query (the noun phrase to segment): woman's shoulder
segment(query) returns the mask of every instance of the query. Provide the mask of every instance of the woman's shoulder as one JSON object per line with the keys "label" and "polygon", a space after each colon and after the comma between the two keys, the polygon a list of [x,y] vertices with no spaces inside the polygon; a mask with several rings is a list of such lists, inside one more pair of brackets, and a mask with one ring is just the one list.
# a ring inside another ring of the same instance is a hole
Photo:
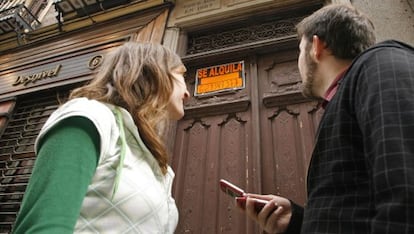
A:
{"label": "woman's shoulder", "polygon": [[101,137],[101,142],[105,143],[112,136],[114,131],[116,127],[116,121],[113,112],[112,113],[113,106],[109,104],[103,103],[98,101],[85,98],[77,98],[69,100],[52,113],[46,122],[43,126],[39,134],[38,138],[40,138],[54,126],[58,123],[65,119],[72,117],[83,117],[89,119],[95,126],[99,133]]}
{"label": "woman's shoulder", "polygon": [[107,122],[108,118],[112,118],[113,114],[110,105],[98,101],[85,98],[77,98],[70,100],[65,103],[61,106],[54,112],[52,114],[49,118],[45,125],[60,121],[63,119],[74,116],[80,116],[85,117],[89,119],[93,122],[103,122],[101,121]]}
{"label": "woman's shoulder", "polygon": [[82,97],[83,98],[75,98],[68,101],[58,108],[56,112],[81,112],[94,114],[98,114],[101,112],[111,112],[111,106],[113,105],[108,104],[95,100]]}

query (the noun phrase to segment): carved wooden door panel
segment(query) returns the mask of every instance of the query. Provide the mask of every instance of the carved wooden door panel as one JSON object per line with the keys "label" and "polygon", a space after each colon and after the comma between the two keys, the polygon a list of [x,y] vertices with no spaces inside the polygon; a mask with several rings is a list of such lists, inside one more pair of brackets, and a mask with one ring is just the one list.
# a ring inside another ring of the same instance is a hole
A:
{"label": "carved wooden door panel", "polygon": [[[220,191],[218,179],[225,178],[246,189],[251,187],[249,177],[254,173],[253,165],[250,161],[252,153],[251,143],[252,139],[252,126],[249,95],[249,87],[235,92],[202,98],[192,97],[186,104],[186,116],[177,125],[172,163],[176,176],[173,192],[180,212],[180,221],[176,233],[257,233],[256,227],[243,216],[235,207],[232,199]],[[194,92],[194,76],[188,80],[188,87],[190,92]],[[189,68],[188,74],[195,74],[195,68]]]}
{"label": "carved wooden door panel", "polygon": [[251,128],[246,111],[235,115],[223,114],[204,118],[200,121],[188,120],[182,122],[178,127],[177,142],[181,151],[175,153],[180,158],[175,158],[173,166],[176,171],[176,186],[174,192],[180,213],[180,226],[176,233],[247,233],[246,230],[252,228],[246,222],[246,218],[236,210],[232,200],[220,191],[218,185],[219,178],[226,178],[245,188],[248,176],[253,167],[247,162],[251,151],[249,145]]}
{"label": "carved wooden door panel", "polygon": [[[296,63],[297,52],[289,51],[275,54],[255,55],[239,59],[245,62],[246,88],[235,92],[201,98],[192,97],[186,104],[186,115],[184,120],[179,121],[176,130],[172,166],[176,174],[173,191],[180,213],[180,220],[176,233],[259,233],[259,228],[234,207],[233,200],[220,191],[218,181],[222,178],[229,180],[249,192],[262,193],[282,194],[299,203],[305,203],[305,186],[306,170],[312,148],[314,135],[320,116],[316,103],[304,99],[300,92],[300,79]],[[188,86],[190,92],[194,92],[194,77],[189,77]],[[198,67],[190,67],[188,72],[191,76]],[[234,62],[238,59],[224,62]]]}
{"label": "carved wooden door panel", "polygon": [[309,101],[303,97],[300,90],[301,80],[297,66],[296,52],[289,52],[261,56],[258,61],[258,66],[259,88],[261,94],[260,123],[262,148],[261,161],[261,171],[262,193],[266,193],[278,194],[287,197],[300,204],[304,204],[306,200],[306,182],[307,168],[313,147],[314,139],[321,116],[322,112],[318,107],[318,103],[314,101]]}

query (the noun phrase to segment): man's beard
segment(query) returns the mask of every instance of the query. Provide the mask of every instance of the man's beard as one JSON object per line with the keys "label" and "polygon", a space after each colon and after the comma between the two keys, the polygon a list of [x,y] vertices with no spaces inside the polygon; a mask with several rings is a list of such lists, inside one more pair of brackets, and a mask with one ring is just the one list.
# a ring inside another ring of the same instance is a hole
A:
{"label": "man's beard", "polygon": [[313,99],[319,99],[322,98],[318,96],[314,93],[313,88],[314,90],[314,76],[316,69],[317,64],[311,58],[309,54],[307,54],[305,58],[306,65],[307,67],[306,79],[303,83],[302,86],[302,93],[305,97]]}

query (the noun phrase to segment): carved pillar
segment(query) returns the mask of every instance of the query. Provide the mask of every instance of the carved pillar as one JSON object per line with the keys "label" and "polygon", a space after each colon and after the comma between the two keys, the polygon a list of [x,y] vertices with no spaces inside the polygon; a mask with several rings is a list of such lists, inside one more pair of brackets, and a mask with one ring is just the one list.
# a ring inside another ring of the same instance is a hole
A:
{"label": "carved pillar", "polygon": [[176,27],[170,27],[165,30],[165,32],[163,44],[167,47],[174,51],[179,52],[177,51],[180,35],[180,28]]}

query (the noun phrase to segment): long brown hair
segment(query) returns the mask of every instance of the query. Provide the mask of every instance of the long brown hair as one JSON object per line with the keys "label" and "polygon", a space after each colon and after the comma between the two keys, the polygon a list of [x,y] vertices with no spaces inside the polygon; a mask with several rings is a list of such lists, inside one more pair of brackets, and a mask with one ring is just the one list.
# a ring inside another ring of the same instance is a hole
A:
{"label": "long brown hair", "polygon": [[173,78],[171,71],[178,66],[183,65],[179,56],[165,47],[159,44],[147,43],[127,42],[108,54],[98,72],[88,85],[73,90],[68,99],[80,97],[84,97],[111,104],[122,107],[129,111],[133,118],[142,139],[157,161],[163,173],[167,172],[168,157],[166,148],[162,140],[161,134],[164,129],[160,129],[167,124],[168,117],[167,108],[166,108],[173,90]]}

